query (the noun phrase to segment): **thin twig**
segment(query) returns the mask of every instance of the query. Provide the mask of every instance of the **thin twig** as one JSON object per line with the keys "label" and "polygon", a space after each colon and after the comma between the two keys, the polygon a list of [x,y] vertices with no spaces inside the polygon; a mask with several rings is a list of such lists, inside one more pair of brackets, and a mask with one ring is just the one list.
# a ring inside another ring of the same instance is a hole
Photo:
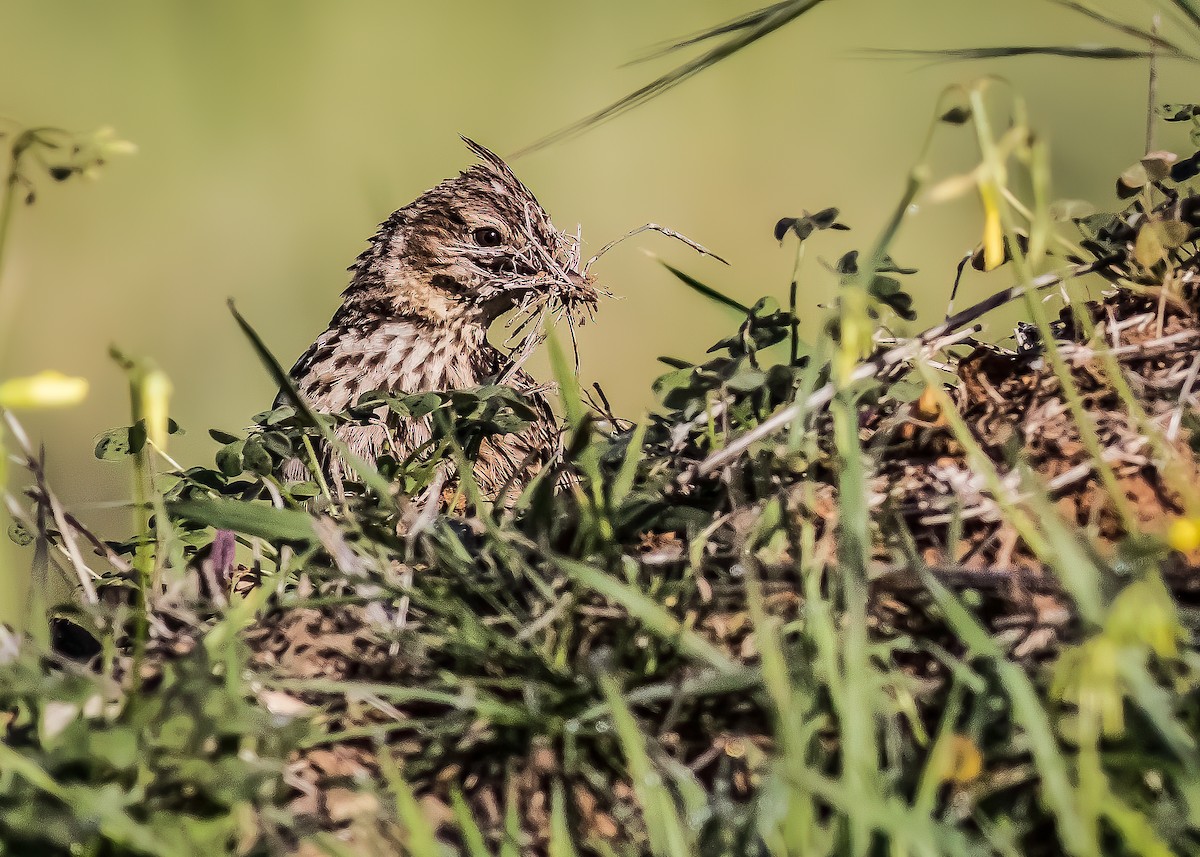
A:
{"label": "thin twig", "polygon": [[1173,411],[1166,433],[1167,440],[1174,442],[1181,425],[1183,415],[1200,371],[1200,352],[1198,352],[1193,360],[1180,393],[1177,407]]}

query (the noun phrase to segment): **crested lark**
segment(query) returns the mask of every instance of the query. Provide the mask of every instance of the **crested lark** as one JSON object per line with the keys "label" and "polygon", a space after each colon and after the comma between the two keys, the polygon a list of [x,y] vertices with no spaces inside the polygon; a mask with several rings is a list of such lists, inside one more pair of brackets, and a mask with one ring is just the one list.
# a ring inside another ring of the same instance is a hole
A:
{"label": "crested lark", "polygon": [[[557,453],[559,429],[540,386],[486,339],[488,328],[499,316],[517,306],[552,307],[570,312],[579,305],[594,305],[597,292],[579,269],[578,239],[557,230],[542,207],[502,159],[484,147],[465,140],[481,162],[429,190],[386,219],[351,269],[352,279],[331,322],[290,370],[300,393],[320,413],[345,411],[368,391],[410,393],[468,388],[496,379],[529,396],[538,418],[522,433],[495,436],[484,442],[472,471],[483,493],[493,499],[507,482],[519,486]],[[368,423],[340,425],[336,431],[354,453],[371,463],[387,453],[402,462],[431,439],[430,419],[405,419],[382,406]],[[344,465],[328,449],[320,453],[325,470],[339,485]],[[288,479],[307,479],[305,464],[295,459],[286,468]]]}

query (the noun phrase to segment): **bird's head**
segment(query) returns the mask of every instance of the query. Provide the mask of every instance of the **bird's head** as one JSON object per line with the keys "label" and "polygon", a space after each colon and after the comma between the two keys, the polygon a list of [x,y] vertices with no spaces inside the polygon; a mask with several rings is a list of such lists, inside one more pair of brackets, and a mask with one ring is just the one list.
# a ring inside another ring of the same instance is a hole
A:
{"label": "bird's head", "polygon": [[578,238],[556,229],[538,201],[501,158],[483,146],[463,138],[480,162],[434,187],[387,219],[352,269],[354,277],[346,296],[380,303],[389,311],[439,322],[472,321],[486,326],[511,308],[545,302],[569,310],[580,305],[594,305],[598,294],[591,280],[580,271]]}

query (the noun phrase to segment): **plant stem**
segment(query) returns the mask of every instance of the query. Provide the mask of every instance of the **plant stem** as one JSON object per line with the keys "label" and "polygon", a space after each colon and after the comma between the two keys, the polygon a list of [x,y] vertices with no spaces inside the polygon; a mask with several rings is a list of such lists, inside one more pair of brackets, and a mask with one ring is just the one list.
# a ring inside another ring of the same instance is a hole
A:
{"label": "plant stem", "polygon": [[[1147,154],[1154,150],[1155,142],[1155,107],[1157,100],[1158,78],[1158,54],[1157,45],[1152,44],[1148,75],[1147,100],[1147,110],[1145,136],[1145,150]],[[1151,33],[1157,37],[1160,28],[1161,16],[1156,14],[1152,20]]]}
{"label": "plant stem", "polygon": [[789,291],[789,310],[791,318],[790,325],[790,354],[789,365],[794,367],[798,359],[799,343],[799,321],[797,313],[798,284],[800,269],[804,257],[805,241],[801,240],[798,244]]}
{"label": "plant stem", "polygon": [[[0,299],[4,295],[3,278],[5,251],[16,200],[16,190],[18,183],[18,169],[19,155],[15,144],[10,154],[9,170],[4,180],[4,186],[0,202]],[[0,366],[3,365],[4,350],[0,347]],[[0,320],[0,333],[5,325]],[[8,337],[4,335],[3,340],[7,341]]]}

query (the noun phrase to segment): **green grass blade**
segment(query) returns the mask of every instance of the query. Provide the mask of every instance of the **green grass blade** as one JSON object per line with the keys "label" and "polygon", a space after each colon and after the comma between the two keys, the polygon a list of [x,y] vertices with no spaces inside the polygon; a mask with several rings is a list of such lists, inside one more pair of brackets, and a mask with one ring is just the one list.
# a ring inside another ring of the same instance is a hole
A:
{"label": "green grass blade", "polygon": [[450,791],[451,806],[458,829],[458,833],[462,837],[467,857],[491,857],[483,834],[461,791],[457,786]]}
{"label": "green grass blade", "polygon": [[437,842],[433,829],[423,812],[411,787],[401,773],[387,748],[381,745],[378,749],[377,755],[382,773],[394,802],[396,815],[403,825],[407,836],[405,844],[405,854],[411,857],[442,857],[441,849]]}
{"label": "green grass blade", "polygon": [[573,844],[573,835],[568,823],[564,787],[561,779],[556,777],[551,786],[551,810],[548,852],[548,857],[578,857]]}
{"label": "green grass blade", "polygon": [[[1195,27],[1200,31],[1200,8],[1193,0],[1172,0],[1174,7]],[[1200,37],[1200,32],[1193,34]]]}
{"label": "green grass blade", "polygon": [[578,379],[553,328],[547,328],[547,347],[554,377],[559,387],[559,394],[568,423],[573,430],[578,430],[582,424],[587,410],[579,386]]}
{"label": "green grass blade", "polygon": [[659,857],[692,857],[695,853],[677,809],[674,799],[665,785],[661,774],[652,763],[646,749],[645,739],[614,681],[606,676],[601,683],[616,732],[625,756],[634,790],[643,811],[643,816],[653,853]]}
{"label": "green grass blade", "polygon": [[517,724],[525,722],[526,717],[525,709],[518,705],[512,705],[498,701],[477,688],[472,688],[469,693],[459,694],[416,687],[391,684],[335,680],[318,678],[276,679],[263,675],[259,680],[266,686],[282,689],[310,693],[320,693],[359,697],[374,697],[398,704],[420,702],[446,706],[453,710],[473,712],[486,719],[499,723]]}
{"label": "green grass blade", "polygon": [[[839,397],[833,404],[835,435],[839,454],[840,542],[839,556],[842,575],[842,588],[846,601],[842,633],[844,692],[843,703],[838,712],[842,727],[842,774],[848,788],[865,802],[883,800],[878,788],[881,781],[875,719],[877,692],[871,681],[872,671],[868,656],[866,582],[871,545],[863,453],[859,445],[857,408],[849,397]],[[852,812],[849,817],[852,853],[865,855],[869,842],[869,831],[861,815]]]}
{"label": "green grass blade", "polygon": [[1180,55],[1184,53],[1183,49],[1171,41],[1158,34],[1132,24],[1111,17],[1079,0],[1050,0],[1054,4],[1078,13],[1086,17],[1125,35],[1130,36],[1153,46],[1166,53]]}
{"label": "green grass blade", "polygon": [[625,457],[619,470],[610,487],[610,502],[613,508],[619,507],[631,490],[635,481],[638,466],[643,456],[643,445],[649,422],[645,417],[634,429],[629,441]]}
{"label": "green grass blade", "polygon": [[168,510],[173,517],[216,528],[228,530],[273,541],[314,544],[318,541],[311,516],[305,512],[293,509],[282,509],[260,504],[253,504],[227,499],[209,499],[197,498],[168,504]]}
{"label": "green grass blade", "polygon": [[647,629],[662,638],[676,643],[685,654],[703,661],[723,674],[730,675],[741,673],[742,667],[728,658],[725,654],[673,617],[662,607],[637,590],[605,571],[567,557],[555,556],[553,563],[572,580],[602,595],[625,609],[630,615],[643,623]]}
{"label": "green grass blade", "polygon": [[946,61],[961,61],[1009,58],[1027,56],[1051,56],[1081,59],[1112,60],[1149,59],[1153,51],[1104,45],[1010,45],[993,47],[941,49],[877,49],[869,52],[874,55],[910,58],[929,58]]}
{"label": "green grass blade", "polygon": [[687,286],[702,295],[743,315],[750,315],[751,308],[724,294],[715,288],[704,283],[683,271],[665,262],[660,262],[665,268]]}
{"label": "green grass blade", "polygon": [[499,853],[499,857],[522,857],[519,849],[522,841],[521,824],[518,795],[515,781],[510,770],[506,790],[506,804],[504,824],[505,834]]}

